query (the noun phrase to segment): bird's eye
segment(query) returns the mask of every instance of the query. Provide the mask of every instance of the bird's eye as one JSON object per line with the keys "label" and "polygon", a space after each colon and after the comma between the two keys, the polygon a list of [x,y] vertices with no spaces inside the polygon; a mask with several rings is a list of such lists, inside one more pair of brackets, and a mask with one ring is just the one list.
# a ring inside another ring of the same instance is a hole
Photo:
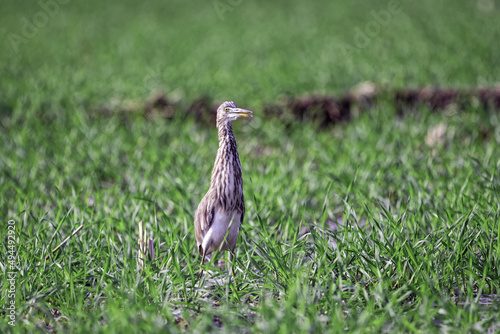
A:
{"label": "bird's eye", "polygon": [[230,108],[229,110],[229,107],[226,107],[225,110],[227,112],[229,112]]}

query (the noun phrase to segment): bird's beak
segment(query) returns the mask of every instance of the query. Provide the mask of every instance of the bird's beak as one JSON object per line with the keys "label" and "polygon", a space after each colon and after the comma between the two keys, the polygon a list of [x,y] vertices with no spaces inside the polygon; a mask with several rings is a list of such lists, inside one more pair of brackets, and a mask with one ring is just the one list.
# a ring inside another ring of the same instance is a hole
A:
{"label": "bird's beak", "polygon": [[230,108],[229,113],[230,115],[238,117],[244,117],[249,118],[253,117],[252,111],[240,108]]}

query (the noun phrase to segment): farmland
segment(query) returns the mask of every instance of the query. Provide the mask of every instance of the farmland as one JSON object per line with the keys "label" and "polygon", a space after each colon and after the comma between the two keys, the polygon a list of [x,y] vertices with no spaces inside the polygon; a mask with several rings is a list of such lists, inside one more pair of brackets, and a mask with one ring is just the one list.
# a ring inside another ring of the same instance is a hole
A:
{"label": "farmland", "polygon": [[[500,112],[493,100],[485,104],[476,95],[458,98],[437,109],[427,103],[397,104],[396,92],[427,88],[467,92],[485,89],[495,92],[500,76],[500,9],[494,1],[353,1],[348,3],[284,1],[145,2],[53,1],[6,3],[0,13],[0,143],[0,198],[2,293],[0,332],[206,332],[210,331],[235,332],[482,332],[499,330],[500,234]],[[255,112],[253,120],[233,122],[241,162],[247,213],[238,239],[235,281],[225,268],[212,268],[205,285],[201,285],[193,224],[195,208],[208,188],[218,143],[210,108],[227,99]],[[349,116],[321,123],[322,104],[313,101],[336,100],[366,86],[377,92],[367,101],[358,98],[349,109]],[[154,239],[156,260],[141,270],[137,263],[138,222],[142,221]],[[295,101],[312,101],[300,117],[292,107]],[[54,249],[83,224],[83,228],[53,253]]]}

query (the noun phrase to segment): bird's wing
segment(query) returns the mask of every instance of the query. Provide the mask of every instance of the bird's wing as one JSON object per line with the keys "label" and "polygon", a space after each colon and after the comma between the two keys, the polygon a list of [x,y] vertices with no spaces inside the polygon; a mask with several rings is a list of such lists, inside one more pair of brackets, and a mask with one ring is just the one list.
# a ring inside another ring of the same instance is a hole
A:
{"label": "bird's wing", "polygon": [[240,223],[242,226],[244,219],[245,213],[245,209],[244,198],[242,194],[242,199],[239,205],[239,209],[237,210],[239,210],[241,214]]}
{"label": "bird's wing", "polygon": [[199,204],[195,214],[195,222],[194,220],[195,228],[195,234],[197,241],[198,246],[202,244],[204,237],[208,231],[213,222],[215,214],[215,203],[209,200],[209,192],[203,198]]}

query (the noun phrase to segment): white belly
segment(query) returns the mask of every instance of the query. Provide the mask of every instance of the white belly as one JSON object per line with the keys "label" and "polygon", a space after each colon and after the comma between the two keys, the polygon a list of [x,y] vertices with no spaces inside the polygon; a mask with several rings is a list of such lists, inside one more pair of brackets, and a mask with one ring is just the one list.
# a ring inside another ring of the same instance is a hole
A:
{"label": "white belly", "polygon": [[[220,247],[226,237],[225,243],[222,247],[222,250],[229,249],[234,249],[238,235],[240,225],[241,213],[236,211],[232,212],[226,212],[222,210],[217,210],[214,217],[212,224],[205,236],[202,245],[203,249],[206,250],[206,255],[215,252]],[[228,228],[230,229],[228,234]]]}

